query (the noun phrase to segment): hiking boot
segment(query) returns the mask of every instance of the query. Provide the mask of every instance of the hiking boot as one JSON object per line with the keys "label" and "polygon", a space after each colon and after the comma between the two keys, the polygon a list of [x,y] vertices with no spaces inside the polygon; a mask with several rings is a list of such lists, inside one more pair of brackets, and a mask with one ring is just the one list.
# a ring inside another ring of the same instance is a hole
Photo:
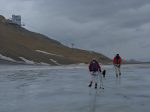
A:
{"label": "hiking boot", "polygon": [[89,84],[89,87],[93,86],[91,85],[93,84]]}
{"label": "hiking boot", "polygon": [[93,86],[92,85],[92,82],[90,82],[89,87]]}

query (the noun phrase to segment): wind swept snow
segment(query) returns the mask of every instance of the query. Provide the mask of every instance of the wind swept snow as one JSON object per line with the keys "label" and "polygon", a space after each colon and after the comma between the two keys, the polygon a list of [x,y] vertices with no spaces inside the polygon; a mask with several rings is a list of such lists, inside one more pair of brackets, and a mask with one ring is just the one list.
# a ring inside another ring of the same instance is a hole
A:
{"label": "wind swept snow", "polygon": [[33,61],[29,60],[22,57],[18,57],[21,59],[26,63],[29,64],[37,64]]}
{"label": "wind swept snow", "polygon": [[51,55],[62,57],[64,57],[62,55],[52,54],[54,53],[49,53],[45,51],[40,50],[36,50],[34,51],[46,54]]}
{"label": "wind swept snow", "polygon": [[21,59],[27,64],[35,65],[33,64],[38,65],[46,65],[46,66],[50,65],[50,64],[42,62],[38,63],[24,58],[25,57],[18,57]]}
{"label": "wind swept snow", "polygon": [[50,59],[51,61],[57,65],[62,65],[60,64],[56,61],[54,59]]}
{"label": "wind swept snow", "polygon": [[1,53],[0,55],[0,59],[6,60],[14,62],[17,62],[15,60],[9,57],[3,56]]}
{"label": "wind swept snow", "polygon": [[50,65],[50,64],[42,62],[41,62],[38,64],[45,65]]}

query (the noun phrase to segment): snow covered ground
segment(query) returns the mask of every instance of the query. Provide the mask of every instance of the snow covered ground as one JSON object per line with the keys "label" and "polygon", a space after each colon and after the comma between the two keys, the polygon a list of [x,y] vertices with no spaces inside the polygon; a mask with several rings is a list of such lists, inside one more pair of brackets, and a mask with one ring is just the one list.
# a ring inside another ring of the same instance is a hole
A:
{"label": "snow covered ground", "polygon": [[89,78],[89,73],[87,67],[83,65],[77,66],[74,65],[70,66],[61,66],[57,67],[43,66],[32,66],[22,65],[16,66],[4,65],[0,65],[0,112],[150,112],[150,65],[122,65],[122,75],[120,78],[116,79],[114,72],[113,66],[102,66],[107,72],[106,77],[103,81],[105,90],[100,89],[96,90],[92,87],[93,88],[88,88]]}

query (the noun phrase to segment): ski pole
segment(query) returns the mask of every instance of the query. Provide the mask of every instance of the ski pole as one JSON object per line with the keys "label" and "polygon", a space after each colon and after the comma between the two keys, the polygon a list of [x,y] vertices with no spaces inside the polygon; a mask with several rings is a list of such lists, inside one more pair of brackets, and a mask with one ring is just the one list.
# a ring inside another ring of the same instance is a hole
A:
{"label": "ski pole", "polygon": [[100,85],[100,89],[104,89],[103,84],[102,75],[100,71],[99,77]]}

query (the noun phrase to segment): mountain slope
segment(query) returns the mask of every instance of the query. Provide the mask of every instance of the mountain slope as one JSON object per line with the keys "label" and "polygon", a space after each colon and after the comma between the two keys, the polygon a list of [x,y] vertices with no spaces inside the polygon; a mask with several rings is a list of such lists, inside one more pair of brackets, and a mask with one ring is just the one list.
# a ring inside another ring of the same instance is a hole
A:
{"label": "mountain slope", "polygon": [[84,50],[77,49],[73,48],[70,48],[61,44],[61,43],[55,40],[49,38],[43,35],[29,31],[17,25],[8,23],[6,19],[2,16],[0,16],[0,54],[4,56],[8,57],[14,60],[14,61],[22,63],[28,61],[28,62],[45,63],[53,65],[65,64],[82,63],[88,63],[92,57],[94,57],[98,59],[101,63],[109,63],[111,60],[105,56],[99,53],[91,52]]}

